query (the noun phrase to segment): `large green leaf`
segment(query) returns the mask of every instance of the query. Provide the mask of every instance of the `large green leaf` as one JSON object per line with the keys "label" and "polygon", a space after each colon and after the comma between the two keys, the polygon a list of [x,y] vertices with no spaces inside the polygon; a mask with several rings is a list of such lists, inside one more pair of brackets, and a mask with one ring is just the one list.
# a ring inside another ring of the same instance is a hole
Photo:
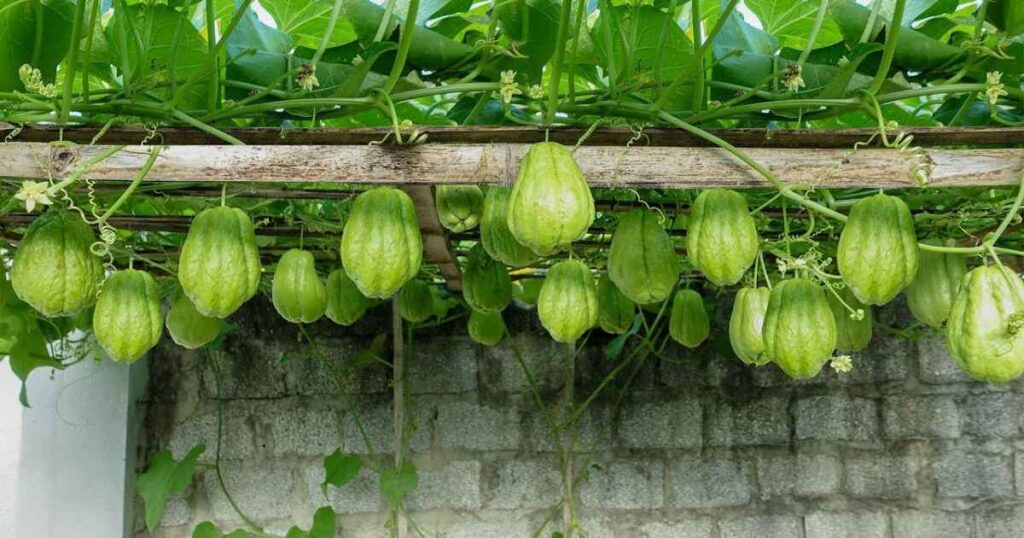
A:
{"label": "large green leaf", "polygon": [[285,538],[335,538],[336,520],[336,514],[330,506],[325,506],[318,509],[314,515],[313,524],[309,531],[304,531],[296,526],[288,531]]}
{"label": "large green leaf", "polygon": [[410,493],[416,490],[418,486],[418,476],[415,466],[411,463],[407,461],[402,463],[399,469],[389,467],[382,470],[379,476],[379,489],[386,501],[393,507],[397,507],[406,497]]}
{"label": "large green leaf", "polygon": [[[167,97],[173,94],[175,87],[183,83],[204,67],[207,53],[207,44],[193,25],[183,14],[164,5],[134,5],[125,10],[115,9],[113,18],[106,30],[107,41],[116,66],[135,89],[152,88],[154,93]],[[193,84],[189,95],[182,99],[182,108],[202,108],[205,103],[207,89],[204,84]]]}
{"label": "large green leaf", "polygon": [[[30,64],[41,71],[46,82],[53,82],[56,68],[66,55],[70,44],[71,24],[74,6],[70,0],[53,0],[46,2],[39,0],[0,0],[0,91],[24,90],[17,71],[23,64]],[[42,28],[42,35],[37,36],[36,28]],[[41,24],[37,24],[39,17],[43,18]]]}
{"label": "large green leaf", "polygon": [[552,0],[513,0],[499,4],[495,11],[502,31],[511,39],[516,50],[526,58],[519,59],[507,59],[502,69],[511,69],[524,73],[529,81],[539,81],[544,66],[552,56],[556,48],[560,5]]}
{"label": "large green leaf", "polygon": [[[925,71],[937,68],[954,58],[961,53],[959,48],[933,39],[911,28],[903,28],[900,32],[895,51],[894,62],[896,66],[915,71]],[[870,10],[852,0],[833,0],[830,9],[848,43],[858,43],[870,17]],[[888,24],[888,21],[880,20],[878,24]]]}
{"label": "large green leaf", "polygon": [[[261,0],[261,4],[274,19],[279,30],[289,35],[297,45],[315,49],[319,47],[328,28],[334,4],[334,0]],[[351,23],[343,16],[339,15],[327,46],[337,46],[356,40],[356,35]]]}
{"label": "large green leaf", "polygon": [[172,493],[183,493],[192,480],[197,459],[205,450],[204,445],[195,445],[180,462],[174,461],[169,451],[162,451],[154,457],[147,470],[136,479],[136,491],[144,501],[145,507],[145,521],[147,529],[152,532],[157,528],[165,510],[167,498]]}
{"label": "large green leaf", "polygon": [[[448,38],[424,27],[417,25],[412,35],[412,41],[408,59],[413,65],[432,70],[444,69],[469,57],[473,52],[473,48]],[[344,0],[344,11],[361,40],[368,43],[373,40],[384,14],[384,8],[368,0]],[[394,19],[398,21],[403,19],[400,14],[395,14]]]}
{"label": "large green leaf", "polygon": [[[959,0],[906,0],[905,10],[902,23],[908,26],[919,19],[950,13],[956,10],[959,4]],[[896,0],[883,0],[880,13],[885,19],[890,20],[892,19],[894,12]]]}
{"label": "large green leaf", "polygon": [[343,487],[349,483],[357,477],[362,467],[362,460],[359,456],[343,454],[340,450],[336,451],[324,459],[325,479],[321,486],[326,496],[327,485],[330,485],[338,488]]}
{"label": "large green leaf", "polygon": [[213,523],[207,521],[199,524],[193,531],[192,538],[250,538],[250,535],[245,531],[240,529],[228,534],[221,533]]}
{"label": "large green leaf", "polygon": [[[815,24],[821,0],[816,1],[800,0],[746,0],[746,4],[761,22],[764,30],[780,38],[785,46],[795,48],[805,48],[812,30]],[[818,33],[814,46],[819,47],[827,46],[842,40],[842,36],[835,22],[826,17]]]}
{"label": "large green leaf", "polygon": [[[692,72],[694,51],[692,42],[670,14],[650,6],[620,6],[600,14],[591,31],[596,53],[603,61],[608,73],[611,65],[615,66],[616,84],[621,87],[638,85],[642,83],[660,82],[667,85],[685,72]],[[671,109],[692,106],[693,82],[677,84],[666,91],[671,92],[666,102]],[[608,34],[612,36],[609,45]],[[664,30],[664,40],[660,39]]]}

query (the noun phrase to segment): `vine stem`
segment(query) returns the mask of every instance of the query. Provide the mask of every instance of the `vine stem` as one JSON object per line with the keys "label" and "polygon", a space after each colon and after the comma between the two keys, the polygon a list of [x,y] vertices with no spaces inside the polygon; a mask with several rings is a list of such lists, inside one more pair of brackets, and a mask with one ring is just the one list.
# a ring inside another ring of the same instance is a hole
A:
{"label": "vine stem", "polygon": [[544,125],[549,125],[554,121],[558,107],[559,86],[566,45],[566,38],[572,6],[572,0],[562,0],[560,12],[559,25],[556,34],[556,45],[555,54],[551,66],[547,107],[543,119]]}
{"label": "vine stem", "polygon": [[[254,0],[242,0],[238,10],[236,11],[224,32],[213,48],[208,54],[206,60],[201,69],[196,70],[186,81],[182,86],[178,88],[170,102],[165,105],[169,109],[176,109],[191,89],[211,67],[215,62],[221,51],[225,46],[229,36],[230,36],[248,10]],[[140,50],[145,48],[140,46]]]}
{"label": "vine stem", "polygon": [[691,0],[691,25],[695,47],[694,64],[693,70],[695,74],[694,91],[692,109],[695,113],[703,110],[704,106],[705,75],[704,70],[705,47],[703,46],[701,13],[699,0]]}
{"label": "vine stem", "polygon": [[47,196],[52,196],[71,185],[79,179],[90,169],[95,165],[103,161],[117,153],[126,147],[125,144],[108,148],[88,161],[78,168],[69,176],[65,179],[49,187],[46,192]]}
{"label": "vine stem", "polygon": [[[62,101],[60,112],[60,124],[63,125],[67,122],[71,109],[73,88],[77,65],[83,22],[84,24],[86,0],[80,0],[76,3],[71,33],[70,45],[67,57],[67,71],[64,75],[64,79]],[[84,76],[87,78],[88,74]]]}
{"label": "vine stem", "polygon": [[[563,432],[564,439],[562,446],[568,448],[563,459],[563,488],[562,519],[563,537],[571,537],[575,524],[572,448],[574,444],[574,434],[575,428],[572,427]],[[569,412],[574,408],[575,392],[575,376],[576,346],[575,342],[567,344],[570,358],[566,367],[566,373],[563,404],[565,412]]]}
{"label": "vine stem", "polygon": [[147,159],[142,168],[137,172],[129,186],[122,193],[116,201],[98,218],[98,223],[103,224],[123,205],[139,186],[154,165],[161,150],[161,146],[153,146]]}
{"label": "vine stem", "polygon": [[[215,9],[213,0],[205,0],[205,23],[207,34],[208,54],[212,55],[216,54],[215,48],[216,44],[216,32]],[[210,113],[216,112],[219,98],[220,78],[221,71],[217,60],[214,61],[215,69],[214,74],[209,82],[207,96],[207,108]]]}
{"label": "vine stem", "polygon": [[[404,408],[405,404],[404,383],[404,356],[403,321],[400,314],[400,295],[395,293],[392,303],[393,387],[393,403],[394,421],[395,453],[394,458],[396,471],[400,470],[403,462],[403,454],[405,431],[405,425]],[[408,523],[402,509],[402,502],[395,509],[395,525],[394,530],[397,538],[408,538]]]}
{"label": "vine stem", "polygon": [[802,67],[809,57],[813,49],[821,29],[823,25],[829,4],[829,0],[820,0],[819,7],[815,21],[808,39],[808,43],[798,59],[797,64]]}
{"label": "vine stem", "polygon": [[334,0],[330,17],[328,24],[320,44],[313,56],[310,63],[314,65],[319,63],[330,42],[330,39],[333,34],[341,9],[343,1],[341,0]]}
{"label": "vine stem", "polygon": [[415,28],[420,0],[409,0],[406,18],[401,27],[401,33],[399,42],[399,46],[393,66],[388,78],[382,91],[388,94],[393,90],[404,70],[411,44],[412,38]]}
{"label": "vine stem", "polygon": [[886,79],[894,58],[897,42],[901,32],[903,16],[905,12],[906,0],[896,0],[893,16],[888,26],[885,46],[879,66],[872,84],[867,91],[873,96],[880,90]]}

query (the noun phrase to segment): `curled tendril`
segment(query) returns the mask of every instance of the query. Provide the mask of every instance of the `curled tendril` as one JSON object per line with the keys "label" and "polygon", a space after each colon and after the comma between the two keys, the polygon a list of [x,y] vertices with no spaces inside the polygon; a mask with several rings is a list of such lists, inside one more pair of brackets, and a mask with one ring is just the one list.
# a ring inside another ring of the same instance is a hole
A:
{"label": "curled tendril", "polygon": [[644,127],[642,126],[635,130],[633,126],[629,126],[633,135],[627,142],[621,153],[617,156],[613,166],[611,184],[616,185],[618,181],[618,173],[622,162],[631,147],[640,140],[645,137],[644,132]]}
{"label": "curled tendril", "polygon": [[20,124],[14,127],[6,136],[3,143],[9,143],[13,141],[23,130],[24,126]]}

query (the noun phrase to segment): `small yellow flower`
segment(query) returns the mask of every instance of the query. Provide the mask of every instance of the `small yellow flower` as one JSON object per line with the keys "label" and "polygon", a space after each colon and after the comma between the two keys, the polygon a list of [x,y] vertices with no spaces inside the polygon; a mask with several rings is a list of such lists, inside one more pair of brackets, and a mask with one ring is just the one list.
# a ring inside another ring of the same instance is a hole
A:
{"label": "small yellow flower", "polygon": [[540,84],[535,84],[529,87],[528,96],[533,99],[541,99],[544,95],[544,90]]}
{"label": "small yellow flower", "polygon": [[320,86],[320,83],[316,75],[316,71],[317,69],[315,64],[305,64],[300,67],[296,76],[296,80],[301,88],[305,91],[311,91]]}
{"label": "small yellow flower", "polygon": [[501,87],[500,92],[503,101],[506,105],[510,103],[513,97],[522,93],[515,81],[516,73],[517,72],[510,70],[502,72],[500,77]]}
{"label": "small yellow flower", "polygon": [[782,82],[790,92],[797,92],[806,85],[802,77],[802,67],[797,64],[790,64],[786,69],[782,77]]}
{"label": "small yellow flower", "polygon": [[35,93],[48,98],[53,98],[57,96],[57,90],[55,84],[45,84],[42,79],[42,74],[40,70],[34,68],[28,64],[23,64],[18,71],[20,79],[27,91],[31,93]]}
{"label": "small yellow flower", "polygon": [[840,373],[848,373],[852,371],[853,365],[851,356],[847,355],[841,355],[833,358],[830,365],[835,372]]}
{"label": "small yellow flower", "polygon": [[993,106],[997,104],[1000,98],[1008,95],[1005,85],[1001,82],[1002,74],[1000,71],[987,72],[986,80],[988,88],[987,87],[986,93],[989,104]]}
{"label": "small yellow flower", "polygon": [[47,182],[24,181],[19,191],[15,194],[15,198],[24,201],[27,213],[33,213],[37,203],[43,205],[51,205],[52,203],[48,196],[47,191],[49,187]]}

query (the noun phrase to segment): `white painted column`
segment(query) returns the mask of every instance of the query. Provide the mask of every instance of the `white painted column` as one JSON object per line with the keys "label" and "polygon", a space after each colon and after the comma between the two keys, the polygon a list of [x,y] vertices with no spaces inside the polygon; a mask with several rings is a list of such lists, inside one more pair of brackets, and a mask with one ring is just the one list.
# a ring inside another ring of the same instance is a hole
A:
{"label": "white painted column", "polygon": [[18,399],[20,388],[20,382],[4,363],[0,363],[0,538],[14,538],[15,508],[15,499],[18,480],[18,469],[21,441],[22,408]]}
{"label": "white painted column", "polygon": [[141,421],[139,401],[144,394],[146,371],[144,362],[130,367],[105,360],[98,362],[88,359],[50,377],[49,372],[35,371],[27,383],[30,408],[23,410],[20,461],[16,499],[15,538],[127,537],[131,534],[134,467],[138,428]]}

